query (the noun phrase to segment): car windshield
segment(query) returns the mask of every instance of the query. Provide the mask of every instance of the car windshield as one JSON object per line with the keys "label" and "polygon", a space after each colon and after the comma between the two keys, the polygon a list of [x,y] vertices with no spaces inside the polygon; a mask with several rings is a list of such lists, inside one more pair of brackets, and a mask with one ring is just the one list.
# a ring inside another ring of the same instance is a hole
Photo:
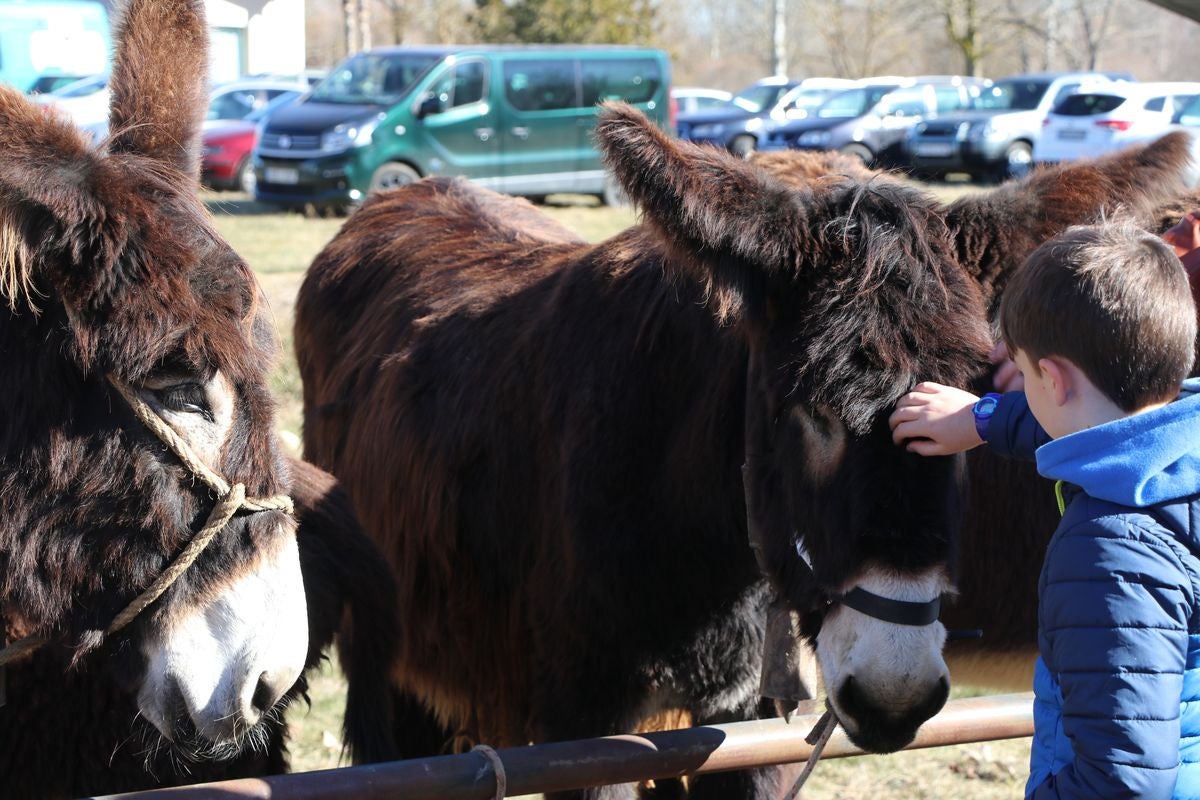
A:
{"label": "car windshield", "polygon": [[340,64],[312,91],[311,100],[332,103],[390,105],[404,97],[420,77],[442,57],[435,54],[381,54],[364,53],[353,56]]}
{"label": "car windshield", "polygon": [[817,108],[815,115],[820,118],[835,119],[850,119],[862,116],[875,106],[885,96],[896,88],[894,85],[850,89],[833,95]]}
{"label": "car windshield", "polygon": [[93,94],[105,88],[107,84],[107,76],[95,76],[75,81],[50,93],[55,97],[60,98],[82,97]]}
{"label": "car windshield", "polygon": [[1036,108],[1049,86],[1048,82],[1025,80],[1001,80],[982,90],[973,103],[972,108],[980,110],[1031,110]]}
{"label": "car windshield", "polygon": [[300,96],[301,92],[297,91],[285,91],[263,106],[247,114],[243,119],[247,121],[256,122],[263,120],[269,114],[280,107],[290,103]]}
{"label": "car windshield", "polygon": [[1180,124],[1187,126],[1200,126],[1200,96],[1197,96],[1185,105],[1179,113],[1175,121]]}
{"label": "car windshield", "polygon": [[734,96],[731,102],[743,110],[753,113],[757,113],[774,105],[776,100],[785,87],[778,85],[754,85],[743,90]]}
{"label": "car windshield", "polygon": [[787,110],[811,110],[821,105],[836,90],[828,89],[798,88],[791,91],[780,100],[780,106]]}

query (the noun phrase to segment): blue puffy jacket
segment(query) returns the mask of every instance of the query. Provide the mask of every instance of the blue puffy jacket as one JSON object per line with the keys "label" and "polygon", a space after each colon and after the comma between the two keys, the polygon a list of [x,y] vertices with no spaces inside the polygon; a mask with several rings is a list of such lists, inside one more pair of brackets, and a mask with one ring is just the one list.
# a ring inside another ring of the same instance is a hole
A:
{"label": "blue puffy jacket", "polygon": [[988,429],[988,445],[1000,453],[1035,458],[1041,475],[1065,482],[1066,511],[1048,546],[1039,584],[1039,657],[1035,674],[1035,730],[1027,798],[1200,798],[1200,395],[1200,381],[1187,381],[1179,399],[1162,408],[1051,440],[1034,420],[1022,393],[1004,395]]}

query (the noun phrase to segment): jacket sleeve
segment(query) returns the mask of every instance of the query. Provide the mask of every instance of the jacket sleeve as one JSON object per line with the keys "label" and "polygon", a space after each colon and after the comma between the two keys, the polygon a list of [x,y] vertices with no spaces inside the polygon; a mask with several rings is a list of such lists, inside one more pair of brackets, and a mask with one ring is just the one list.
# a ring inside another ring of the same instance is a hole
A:
{"label": "jacket sleeve", "polygon": [[1188,619],[1195,600],[1191,579],[1176,551],[1162,539],[1115,516],[1086,521],[1061,534],[1048,552],[1041,590],[1040,647],[1061,689],[1063,732],[1070,741],[1073,761],[1029,792],[1032,798],[1171,798],[1179,765],[1181,696],[1188,641]]}
{"label": "jacket sleeve", "polygon": [[1016,391],[1003,394],[988,425],[986,443],[990,449],[1001,455],[1034,461],[1037,448],[1052,440],[1035,418],[1030,409],[1024,392]]}

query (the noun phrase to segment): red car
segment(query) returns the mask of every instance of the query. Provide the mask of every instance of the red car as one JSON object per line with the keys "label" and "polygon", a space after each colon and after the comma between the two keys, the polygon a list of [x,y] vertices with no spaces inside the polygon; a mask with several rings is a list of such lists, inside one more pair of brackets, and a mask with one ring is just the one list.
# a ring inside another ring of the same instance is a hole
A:
{"label": "red car", "polygon": [[204,184],[212,189],[237,190],[253,194],[255,179],[250,157],[252,151],[257,142],[259,127],[266,115],[272,111],[295,100],[302,93],[298,91],[286,91],[274,98],[270,102],[241,119],[210,119],[205,121],[202,133],[202,179]]}

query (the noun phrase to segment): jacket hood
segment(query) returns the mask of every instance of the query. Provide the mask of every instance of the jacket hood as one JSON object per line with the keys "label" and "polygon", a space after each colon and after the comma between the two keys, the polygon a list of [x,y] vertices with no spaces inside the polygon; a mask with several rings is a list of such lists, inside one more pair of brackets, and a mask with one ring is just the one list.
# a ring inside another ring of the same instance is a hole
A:
{"label": "jacket hood", "polygon": [[1070,434],[1045,444],[1035,452],[1039,473],[1048,478],[1067,481],[1081,487],[1088,495],[1119,504],[1139,508],[1170,503],[1200,492],[1200,378],[1184,381],[1179,398],[1163,407]]}

